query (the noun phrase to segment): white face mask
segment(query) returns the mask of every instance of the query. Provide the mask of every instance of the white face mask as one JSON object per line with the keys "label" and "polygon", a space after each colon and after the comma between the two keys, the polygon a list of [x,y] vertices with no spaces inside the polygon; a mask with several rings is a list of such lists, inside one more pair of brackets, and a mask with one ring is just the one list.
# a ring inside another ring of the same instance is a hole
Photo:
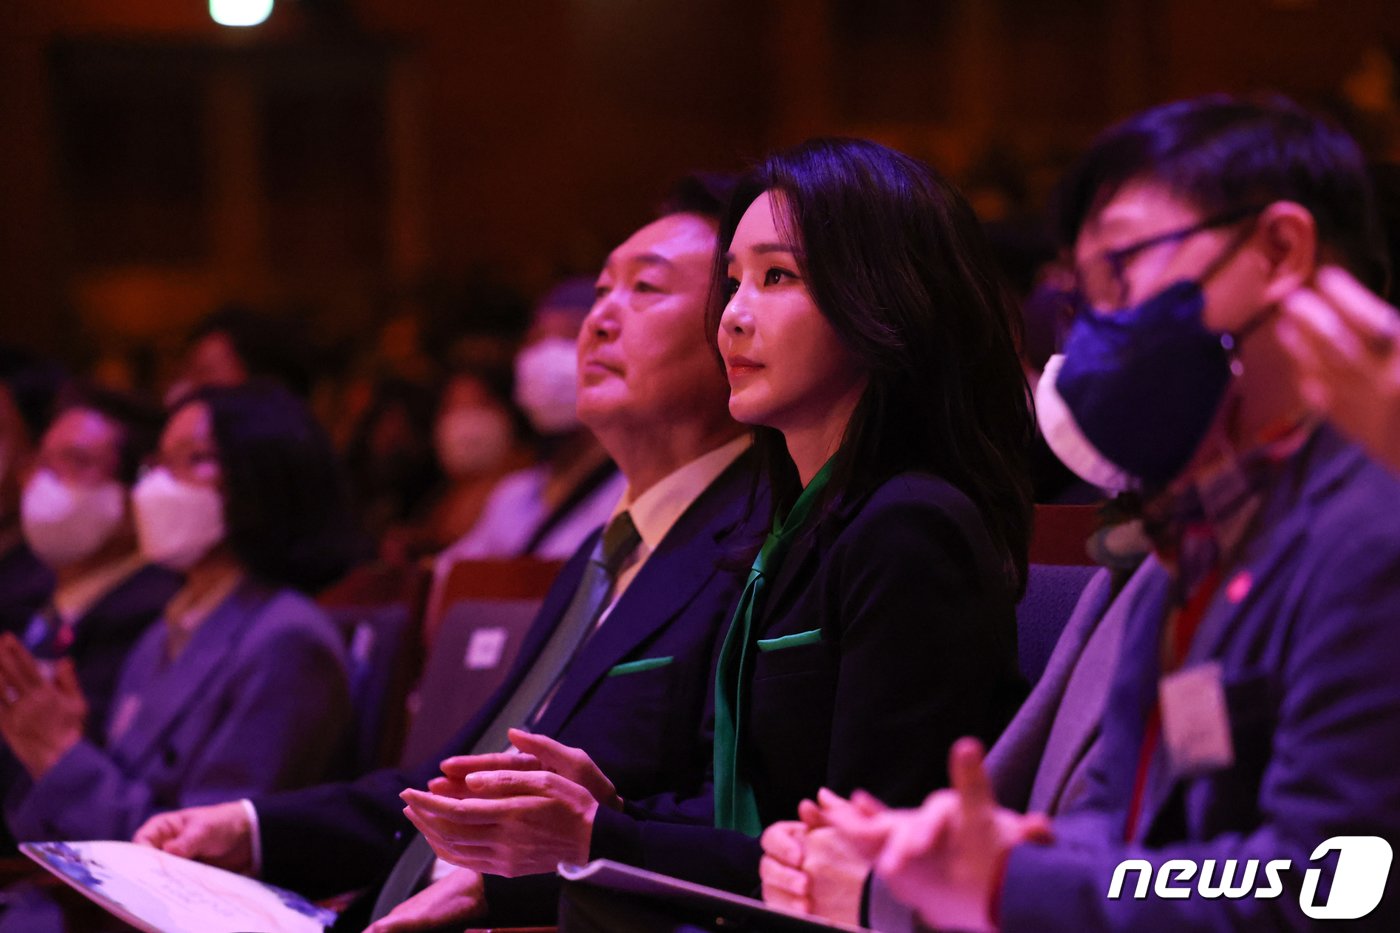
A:
{"label": "white face mask", "polygon": [[546,436],[564,434],[581,425],[577,413],[577,353],[575,343],[562,337],[551,337],[537,342],[521,351],[515,359],[515,400],[537,431]]}
{"label": "white face mask", "polygon": [[482,406],[454,408],[441,415],[435,425],[434,438],[436,452],[440,463],[447,474],[455,478],[482,473],[498,465],[509,452],[513,437],[513,430],[510,417],[498,409]]}
{"label": "white face mask", "polygon": [[121,524],[126,512],[126,489],[121,483],[111,480],[95,487],[73,487],[62,482],[51,470],[42,469],[34,473],[24,489],[21,500],[21,520],[24,537],[32,550],[43,562],[53,568],[62,568],[76,564],[94,555],[108,542]]}
{"label": "white face mask", "polygon": [[209,487],[182,482],[176,479],[165,468],[157,468],[137,483],[132,493],[133,511],[140,550],[147,560],[178,571],[187,571],[224,539],[226,535],[222,500],[217,490]]}

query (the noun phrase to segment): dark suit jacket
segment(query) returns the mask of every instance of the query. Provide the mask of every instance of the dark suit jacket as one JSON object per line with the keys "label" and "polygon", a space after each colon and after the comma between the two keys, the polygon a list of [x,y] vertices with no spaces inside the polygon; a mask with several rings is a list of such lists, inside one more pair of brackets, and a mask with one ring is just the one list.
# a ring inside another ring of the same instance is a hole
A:
{"label": "dark suit jacket", "polygon": [[161,810],[234,800],[259,792],[304,785],[323,778],[350,716],[342,639],[322,610],[299,594],[245,582],[205,619],[173,661],[167,660],[167,628],[152,626],[137,644],[122,671],[104,744],[83,739],[38,780],[13,787],[5,803],[5,818],[18,840],[128,839],[146,818]]}
{"label": "dark suit jacket", "polygon": [[0,631],[21,635],[36,613],[42,609],[52,595],[54,584],[53,573],[34,554],[22,540],[0,556]]}
{"label": "dark suit jacket", "polygon": [[[753,458],[746,454],[721,475],[687,510],[648,559],[611,612],[570,665],[537,730],[588,752],[629,800],[669,791],[697,793],[705,775],[711,749],[695,739],[706,718],[715,644],[732,613],[743,582],[744,563],[734,552],[761,536],[750,502]],[[349,784],[334,784],[255,800],[263,852],[263,878],[314,896],[348,890],[374,882],[389,869],[414,830],[403,817],[399,791],[408,786],[422,786],[439,772],[441,758],[468,752],[524,676],[571,601],[597,536],[593,535],[564,568],[546,598],[509,677],[491,701],[436,757],[412,771],[383,770]],[[629,661],[664,658],[671,660],[645,670],[608,676],[616,666]]]}
{"label": "dark suit jacket", "polygon": [[[974,734],[990,744],[1009,719],[1025,692],[1016,666],[1015,599],[976,507],[959,490],[931,475],[906,473],[886,481],[866,497],[841,503],[785,556],[760,609],[759,645],[741,738],[763,823],[795,818],[798,803],[824,786],[845,794],[861,787],[892,803],[912,806],[945,782],[948,750],[957,737]],[[645,814],[599,810],[590,854],[745,893],[757,887],[758,840],[705,825],[682,825],[668,809]]]}
{"label": "dark suit jacket", "polygon": [[[1325,427],[1314,436],[1272,487],[1254,532],[1224,579],[1192,642],[1186,663],[1220,662],[1235,765],[1192,777],[1176,775],[1160,745],[1149,767],[1141,817],[1125,842],[1125,824],[1147,718],[1158,685],[1160,633],[1167,607],[1166,571],[1154,561],[1148,565],[1155,576],[1132,607],[1084,804],[1056,821],[1056,845],[1017,847],[1008,862],[1001,906],[1003,931],[1171,931],[1205,929],[1292,930],[1312,927],[1299,908],[1299,888],[1314,848],[1335,835],[1379,836],[1400,847],[1400,523],[1396,519],[1400,480]],[[1127,858],[1143,858],[1155,867],[1172,858],[1228,860],[1292,860],[1281,897],[1225,899],[1106,897],[1116,865]],[[1370,916],[1346,929],[1400,930],[1400,886],[1392,876],[1386,898]]]}

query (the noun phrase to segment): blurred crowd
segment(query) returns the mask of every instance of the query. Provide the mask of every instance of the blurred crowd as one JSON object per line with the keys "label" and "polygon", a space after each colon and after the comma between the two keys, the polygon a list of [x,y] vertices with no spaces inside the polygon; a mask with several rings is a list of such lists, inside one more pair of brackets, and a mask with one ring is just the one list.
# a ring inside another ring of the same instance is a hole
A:
{"label": "blurred crowd", "polygon": [[[238,849],[182,852],[258,873],[280,793],[358,772],[344,741],[357,711],[347,639],[317,599],[357,568],[421,568],[428,577],[424,619],[440,618],[447,579],[458,562],[524,558],[568,563],[540,611],[534,657],[452,755],[496,750],[511,725],[564,734],[576,709],[595,727],[576,749],[510,733],[531,768],[574,783],[596,856],[607,831],[638,841],[661,824],[705,831],[664,845],[682,876],[762,893],[777,906],[845,921],[870,917],[871,883],[916,923],[986,929],[1034,922],[1037,886],[1088,880],[1073,818],[1122,804],[1129,832],[1091,832],[1100,860],[1185,841],[1227,848],[1233,831],[1266,834],[1293,815],[1263,812],[1236,828],[1230,800],[1264,798],[1272,772],[1321,760],[1310,740],[1359,742],[1371,734],[1348,720],[1297,729],[1300,754],[1257,748],[1241,732],[1226,754],[1171,771],[1154,756],[1163,729],[1152,685],[1158,662],[1181,670],[1210,606],[1285,602],[1234,621],[1230,679],[1202,689],[1294,690],[1310,704],[1360,670],[1352,699],[1385,694],[1355,643],[1374,638],[1373,614],[1393,609],[1393,533],[1361,521],[1388,497],[1400,465],[1400,332],[1387,290],[1397,208],[1393,170],[1377,166],[1375,192],[1354,140],[1287,101],[1204,98],[1149,111],[1104,135],[1058,190],[1061,230],[1047,230],[995,161],[962,194],[923,163],[868,141],[817,140],[772,156],[741,179],[690,175],[596,275],[560,278],[531,302],[483,283],[447,315],[400,310],[350,360],[331,368],[300,319],[230,305],[194,327],[162,386],[112,372],[79,374],[16,346],[0,352],[0,806],[14,840],[134,837],[178,851],[190,808],[234,807]],[[1085,740],[1079,761],[1124,772],[1050,808],[1059,821],[997,809],[978,744],[1023,733],[1031,709],[1048,748],[1072,702],[1026,694],[1016,659],[1016,607],[1028,590],[1032,504],[1094,504],[1115,495],[1092,555],[1108,568],[1092,620],[1142,616],[1126,638],[1120,675],[1063,662],[1065,681],[1092,679],[1104,731]],[[380,823],[363,834],[379,863],[398,857],[399,790],[406,786],[413,823],[462,880],[451,896],[484,911],[487,876],[538,875],[580,849],[572,836],[537,864],[479,850],[468,809],[480,761],[434,779],[374,774],[334,794],[374,794]],[[634,785],[699,803],[636,803],[597,768],[595,745],[634,766],[648,736],[685,763],[684,780]],[[1253,546],[1357,601],[1356,612],[1285,598],[1289,579],[1252,575]],[[1297,525],[1312,513],[1323,530],[1352,520],[1374,537],[1373,560],[1342,567]],[[1299,677],[1269,626],[1286,614],[1336,650]],[[651,626],[575,690],[570,663],[627,626]],[[1210,158],[1249,135],[1298,141],[1262,155],[1253,174]],[[0,930],[57,909],[42,890],[10,891]],[[655,675],[654,705],[690,703],[674,729],[643,721],[642,674]],[[698,565],[708,577],[674,613],[645,605],[685,587]],[[840,836],[844,882],[805,855]],[[1339,831],[1370,804],[1351,801],[1315,823]],[[704,614],[668,652],[664,626],[688,611]],[[847,901],[824,912],[814,890],[843,885]],[[1255,199],[1216,181],[1233,171],[1260,189]],[[741,519],[753,541],[712,553]],[[1348,749],[1358,781],[1375,778],[1375,761]],[[988,851],[942,847],[938,833],[960,833]],[[693,566],[665,549],[682,534],[699,555]],[[1307,714],[1279,701],[1277,731]],[[844,222],[880,243],[863,256]],[[656,266],[675,278],[660,286],[634,270]],[[1098,915],[1088,927],[1108,929],[1131,913]],[[1390,719],[1359,710],[1382,736]]]}

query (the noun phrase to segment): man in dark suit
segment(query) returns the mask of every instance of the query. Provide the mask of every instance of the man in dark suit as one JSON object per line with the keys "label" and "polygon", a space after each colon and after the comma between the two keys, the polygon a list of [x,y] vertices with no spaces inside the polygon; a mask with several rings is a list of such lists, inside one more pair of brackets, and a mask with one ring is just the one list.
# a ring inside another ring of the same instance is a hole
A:
{"label": "man in dark suit", "polygon": [[56,576],[54,595],[18,634],[24,648],[41,658],[71,657],[89,709],[89,736],[103,735],[116,678],[134,641],[156,619],[181,582],[178,574],[146,564],[138,553],[127,497],[140,465],[154,448],[162,420],[161,413],[128,396],[92,388],[80,388],[69,393],[42,439],[22,500],[22,528],[27,545]]}
{"label": "man in dark suit", "polygon": [[[695,792],[703,782],[710,751],[694,742],[707,716],[714,655],[743,583],[743,551],[759,541],[762,509],[751,509],[754,474],[741,428],[727,416],[727,383],[705,339],[703,319],[720,200],[693,190],[660,219],[642,228],[612,253],[599,279],[598,296],[579,337],[579,413],[623,471],[629,486],[602,543],[625,518],[639,539],[621,561],[601,616],[539,705],[518,725],[584,748],[613,769],[618,792],[628,799]],[[600,539],[595,534],[566,566],[547,597],[506,685],[437,758],[412,771],[381,771],[360,780],[220,807],[181,811],[151,820],[137,839],[238,870],[260,869],[266,880],[316,896],[362,887],[382,877],[412,834],[397,794],[405,787],[421,787],[438,772],[440,758],[469,752],[524,683],[579,595]],[[519,901],[540,907],[530,879],[483,879],[459,870],[405,904],[384,929],[408,916],[445,921],[490,912],[497,922]],[[447,912],[431,910],[449,898],[455,905]]]}
{"label": "man in dark suit", "polygon": [[[1400,889],[1386,878],[1400,831],[1400,638],[1400,528],[1392,518],[1400,481],[1307,410],[1277,338],[1279,304],[1310,281],[1322,259],[1342,265],[1373,286],[1384,278],[1375,213],[1361,155],[1350,138],[1285,101],[1251,102],[1215,97],[1166,105],[1132,118],[1100,138],[1068,185],[1066,231],[1073,243],[1086,303],[1104,312],[1079,321],[1037,397],[1052,445],[1082,476],[1143,492],[1155,549],[1124,619],[1122,645],[1084,795],[1051,823],[997,807],[975,742],[954,747],[953,789],[933,795],[920,810],[897,814],[830,802],[827,815],[863,846],[880,849],[876,879],[930,926],[974,930],[1295,930],[1322,919],[1351,919],[1354,929],[1393,930],[1400,924]],[[1107,320],[1118,334],[1109,353],[1102,332]]]}

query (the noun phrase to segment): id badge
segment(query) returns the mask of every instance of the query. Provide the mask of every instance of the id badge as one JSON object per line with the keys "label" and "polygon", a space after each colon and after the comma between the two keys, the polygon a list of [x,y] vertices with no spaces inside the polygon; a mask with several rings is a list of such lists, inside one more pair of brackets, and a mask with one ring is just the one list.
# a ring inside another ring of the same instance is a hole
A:
{"label": "id badge", "polygon": [[1179,776],[1188,777],[1230,767],[1235,761],[1224,689],[1222,666],[1217,662],[1207,662],[1186,668],[1163,677],[1158,684],[1163,738],[1174,773]]}

